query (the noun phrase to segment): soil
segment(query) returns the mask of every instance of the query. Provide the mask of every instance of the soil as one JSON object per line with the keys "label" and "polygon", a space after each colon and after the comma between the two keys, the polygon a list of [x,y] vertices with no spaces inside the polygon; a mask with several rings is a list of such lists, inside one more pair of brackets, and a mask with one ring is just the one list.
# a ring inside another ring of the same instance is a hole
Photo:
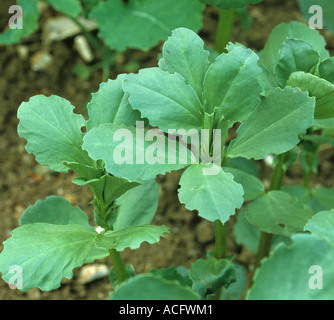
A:
{"label": "soil", "polygon": [[[91,93],[97,91],[102,80],[100,71],[94,72],[89,80],[81,80],[72,71],[73,66],[82,60],[73,49],[73,38],[51,44],[48,49],[53,58],[52,63],[43,71],[32,71],[30,58],[43,49],[40,30],[19,45],[0,47],[0,195],[0,243],[7,239],[14,228],[18,227],[18,221],[27,206],[34,204],[38,199],[44,199],[50,195],[61,195],[84,210],[93,222],[92,207],[89,203],[92,199],[92,195],[87,188],[78,187],[70,182],[75,175],[55,173],[37,163],[34,158],[25,151],[25,140],[18,138],[16,113],[20,104],[36,94],[59,95],[69,100],[77,108],[77,112],[85,112],[85,105],[90,99]],[[189,267],[198,257],[205,257],[207,251],[213,249],[213,224],[199,218],[194,212],[189,212],[179,202],[177,196],[178,180],[181,172],[175,172],[156,178],[161,185],[159,206],[153,224],[166,224],[172,233],[155,245],[144,244],[136,251],[125,250],[122,254],[125,262],[133,264],[137,273],[146,272],[153,268],[163,268],[173,264]],[[249,9],[254,23],[246,35],[236,21],[231,41],[238,41],[251,48],[258,50],[262,49],[272,28],[279,23],[302,19],[295,0],[267,0]],[[79,270],[75,270],[73,279],[63,281],[61,288],[50,292],[41,292],[38,288],[23,292],[11,289],[0,279],[0,300],[11,300],[22,299],[27,300],[76,299],[106,299],[113,289],[106,277],[84,285],[77,281]],[[148,52],[129,50],[118,58],[110,76],[112,79],[119,73],[126,72],[133,61],[142,67],[157,66],[157,57],[161,47],[157,47]],[[333,177],[329,181],[329,176],[333,171],[334,156],[332,150],[324,150],[321,155],[319,174],[313,177],[312,183],[321,183],[328,187],[334,184]],[[208,45],[213,45],[218,16],[218,10],[209,7],[205,12],[202,29],[200,34]],[[236,254],[236,260],[248,267],[254,260],[254,255],[235,243],[231,230],[235,219],[228,221],[228,252]],[[12,0],[2,0],[0,10],[0,31],[8,22],[8,7],[16,2]],[[302,179],[298,166],[289,170],[285,183],[289,183],[293,180],[298,182]],[[261,176],[265,182],[270,180],[271,169],[259,162]],[[323,31],[332,50],[334,43],[334,35]],[[43,13],[42,22],[49,16],[56,14],[50,10]],[[109,259],[100,262],[110,265]]]}

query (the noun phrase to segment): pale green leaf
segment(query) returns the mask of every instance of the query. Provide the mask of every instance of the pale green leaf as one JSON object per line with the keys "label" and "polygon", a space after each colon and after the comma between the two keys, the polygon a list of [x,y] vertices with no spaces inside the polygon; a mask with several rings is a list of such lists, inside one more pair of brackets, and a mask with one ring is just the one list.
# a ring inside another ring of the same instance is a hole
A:
{"label": "pale green leaf", "polygon": [[207,294],[212,294],[216,292],[220,287],[228,288],[229,284],[236,281],[236,271],[234,266],[229,260],[225,259],[218,260],[214,258],[211,258],[206,260],[202,259],[198,259],[192,264],[189,275],[193,282],[193,290],[199,293],[203,297]]}
{"label": "pale green leaf", "polygon": [[70,279],[73,275],[73,269],[82,265],[91,250],[97,234],[92,227],[88,226],[73,224],[61,225],[57,225],[45,223],[34,223],[24,225],[17,228],[12,231],[12,236],[4,242],[4,249],[0,255],[0,268],[4,281],[10,282],[13,275],[10,272],[10,266],[19,266],[22,270],[22,290],[26,291],[32,288],[37,287],[43,291],[47,291],[55,289],[59,287],[61,281],[64,277]]}
{"label": "pale green leaf", "polygon": [[333,209],[329,211],[323,211],[319,212],[316,214],[309,220],[304,229],[305,231],[309,231],[313,234],[317,236],[322,239],[325,239],[333,245],[334,245],[334,209]]}
{"label": "pale green leaf", "polygon": [[74,224],[88,226],[88,216],[78,207],[73,207],[70,202],[66,199],[58,196],[50,196],[43,200],[39,200],[33,205],[28,207],[25,211],[20,219],[20,225],[35,223],[46,223],[60,225]]}
{"label": "pale green leaf", "polygon": [[108,80],[108,82],[103,82],[100,86],[98,92],[92,94],[92,98],[87,107],[89,116],[89,120],[87,122],[87,131],[102,124],[110,123],[121,124],[132,126],[135,126],[137,120],[141,120],[140,113],[132,108],[128,101],[128,94],[124,93],[122,86],[122,82],[126,76],[123,73],[114,80]]}
{"label": "pale green leaf", "polygon": [[313,75],[308,73],[300,72],[292,73],[287,83],[289,85],[293,87],[297,87],[304,91],[308,91],[309,95],[316,98],[316,104],[314,116],[315,119],[325,119],[334,117],[334,85],[326,80]]}
{"label": "pale green leaf", "polygon": [[103,247],[107,249],[113,248],[118,251],[122,251],[128,247],[133,250],[139,248],[143,242],[147,242],[151,244],[159,242],[161,237],[165,236],[166,233],[169,233],[169,229],[164,225],[160,226],[150,225],[144,225],[140,226],[132,226],[122,229],[114,231],[108,231],[100,235],[96,242],[99,247]]}
{"label": "pale green leaf", "polygon": [[237,130],[237,138],[230,143],[228,153],[229,157],[241,157],[258,159],[262,159],[267,155],[271,153],[276,154],[280,154],[290,150],[299,142],[299,134],[305,134],[307,129],[312,126],[315,101],[315,99],[310,97],[296,88],[287,87],[283,89],[277,88],[269,93],[266,97],[263,97],[259,106],[250,116]]}
{"label": "pale green leaf", "polygon": [[119,51],[124,51],[127,47],[147,50],[158,44],[159,41],[167,39],[173,29],[180,27],[185,27],[197,32],[201,28],[202,12],[204,7],[199,1],[187,0],[178,1],[170,0],[143,0],[139,1],[135,0],[130,0],[127,4],[120,0],[108,0],[110,1],[101,2],[97,7],[92,10],[91,15],[96,20],[99,27],[99,35],[108,46]]}
{"label": "pale green leaf", "polygon": [[162,130],[166,132],[170,129],[201,129],[203,114],[201,103],[195,91],[190,85],[186,84],[185,80],[180,74],[176,73],[172,74],[159,68],[148,68],[140,70],[138,74],[131,74],[123,81],[123,88],[130,96],[129,100],[133,108],[139,110],[142,116],[148,119],[152,126],[157,126]]}
{"label": "pale green leaf", "polygon": [[325,60],[320,63],[318,68],[320,77],[334,84],[334,57],[332,57],[330,58]]}
{"label": "pale green leaf", "polygon": [[66,15],[71,17],[74,18],[78,16],[81,13],[82,9],[81,5],[80,0],[46,0],[46,2],[50,4],[54,9],[65,14]]}
{"label": "pale green leaf", "polygon": [[[316,236],[307,234],[297,234],[292,237],[293,245],[279,245],[272,253],[269,258],[262,261],[262,265],[256,272],[254,278],[254,284],[248,292],[247,297],[248,300],[332,300],[334,295],[334,273],[333,264],[334,248],[327,241],[318,239]],[[321,285],[323,288],[313,288],[314,285]]]}
{"label": "pale green leaf", "polygon": [[[104,160],[107,171],[114,175],[126,178],[132,181],[140,179],[147,180],[155,178],[157,174],[163,174],[172,170],[177,170],[185,167],[187,163],[191,162],[189,149],[184,148],[185,162],[182,163],[184,157],[180,157],[178,143],[168,143],[168,141],[161,131],[156,130],[156,141],[152,142],[145,139],[148,131],[144,130],[136,136],[136,128],[111,124],[106,124],[93,129],[88,132],[85,137],[83,147],[93,159],[100,159]],[[175,159],[171,160],[170,155],[175,155]],[[122,142],[119,141],[121,136]]]}
{"label": "pale green leaf", "polygon": [[[200,296],[194,291],[190,287],[181,285],[178,281],[167,280],[149,273],[145,274],[138,275],[127,280],[121,284],[116,287],[114,293],[108,298],[111,300],[200,300]],[[120,309],[120,314],[122,311]]]}
{"label": "pale green leaf", "polygon": [[[324,27],[332,31],[334,31],[334,24],[333,20],[334,12],[334,2],[331,0],[298,0],[299,5],[302,12],[304,16],[307,21],[310,21],[310,18],[317,14],[318,18],[320,13],[323,23],[323,27]],[[322,12],[318,12],[318,9],[314,11],[309,12],[312,6],[320,6],[322,10]],[[318,19],[314,22],[319,23]]]}
{"label": "pale green leaf", "polygon": [[314,72],[315,68],[319,62],[320,57],[318,51],[313,48],[309,43],[303,40],[289,39],[284,42],[283,46],[280,51],[280,59],[278,63],[275,68],[275,76],[279,85],[282,87],[285,87],[287,81],[292,73],[298,71],[310,72]]}
{"label": "pale green leaf", "polygon": [[209,58],[210,53],[204,49],[204,41],[194,32],[185,28],[180,28],[172,31],[172,36],[168,38],[163,47],[163,57],[158,64],[160,65],[164,63],[166,70],[172,73],[176,72],[183,76],[187,83],[193,87],[197,94],[200,100],[202,100],[203,83],[205,75],[209,66]]}
{"label": "pale green leaf", "polygon": [[80,115],[73,113],[74,107],[66,100],[57,96],[52,96],[48,97],[41,95],[31,97],[28,102],[23,102],[18,109],[18,117],[20,121],[18,127],[18,132],[19,136],[27,140],[26,150],[30,153],[34,154],[38,162],[43,165],[48,165],[52,170],[60,172],[68,172],[68,167],[62,162],[78,162],[85,165],[92,165],[92,161],[87,154],[81,147],[82,141],[84,134],[80,131],[85,124],[84,118]]}
{"label": "pale green leaf", "polygon": [[210,114],[215,111],[217,122],[224,116],[224,119],[230,121],[230,125],[236,122],[242,122],[253,112],[260,102],[259,96],[261,91],[261,87],[256,79],[262,70],[257,66],[258,56],[252,50],[237,46],[227,54],[222,54],[216,58],[215,62],[211,64],[205,76],[204,83],[204,90],[203,94],[205,111]]}
{"label": "pale green leaf", "polygon": [[128,191],[121,197],[116,201],[116,204],[119,205],[117,212],[117,216],[116,220],[114,224],[114,230],[119,230],[131,226],[138,226],[148,224],[150,224],[156,212],[158,206],[159,196],[159,186],[154,179],[151,180],[141,181],[142,184]]}
{"label": "pale green leaf", "polygon": [[180,202],[185,204],[185,207],[189,210],[197,210],[199,215],[203,218],[213,222],[218,219],[223,223],[229,220],[229,217],[234,214],[236,209],[241,207],[244,201],[243,196],[244,192],[242,186],[234,181],[233,176],[217,166],[218,173],[214,174],[205,174],[202,169],[209,169],[209,165],[200,164],[198,165],[190,165],[182,175],[179,183],[181,187],[178,191]]}
{"label": "pale green leaf", "polygon": [[297,200],[289,195],[289,194],[282,191],[274,191],[276,190],[268,192],[268,193],[257,198],[251,203],[247,207],[245,214],[248,221],[258,227],[262,231],[269,233],[277,234],[285,236],[290,236],[297,232],[303,231],[307,222],[312,216],[312,210],[297,203]]}

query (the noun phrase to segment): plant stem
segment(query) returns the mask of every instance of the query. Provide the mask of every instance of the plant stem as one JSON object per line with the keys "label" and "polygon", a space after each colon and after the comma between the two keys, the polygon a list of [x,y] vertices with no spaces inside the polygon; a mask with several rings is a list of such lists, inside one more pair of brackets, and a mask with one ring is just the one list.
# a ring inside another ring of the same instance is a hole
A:
{"label": "plant stem", "polygon": [[225,259],[227,254],[227,243],[226,226],[220,220],[216,220],[214,223],[215,233],[215,255],[216,259]]}
{"label": "plant stem", "polygon": [[127,279],[128,277],[127,271],[126,270],[122,259],[119,252],[117,250],[113,249],[109,249],[109,255],[111,259],[113,268],[114,268],[119,284],[120,283]]}
{"label": "plant stem", "polygon": [[215,49],[220,53],[226,52],[226,46],[230,40],[234,19],[234,9],[229,9],[231,10],[221,10],[217,29],[216,33],[215,44]]}
{"label": "plant stem", "polygon": [[[276,190],[280,190],[281,188],[285,173],[284,164],[285,158],[287,153],[286,153],[279,155],[279,161],[274,170],[271,181],[269,189],[269,191]],[[255,264],[255,269],[257,268],[261,260],[265,257],[269,256],[273,238],[273,234],[270,234],[265,232],[261,232],[261,236],[259,245],[258,249],[256,265]]]}

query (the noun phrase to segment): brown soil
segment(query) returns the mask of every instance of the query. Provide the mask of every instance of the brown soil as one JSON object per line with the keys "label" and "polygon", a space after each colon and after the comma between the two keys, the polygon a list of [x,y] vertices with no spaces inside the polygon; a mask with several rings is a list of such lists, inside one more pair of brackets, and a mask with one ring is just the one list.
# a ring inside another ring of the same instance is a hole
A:
{"label": "brown soil", "polygon": [[[0,192],[0,244],[8,238],[11,231],[18,226],[18,221],[25,209],[39,199],[44,199],[49,195],[62,195],[85,211],[93,222],[91,201],[92,196],[88,189],[79,187],[71,183],[74,175],[55,173],[35,162],[34,157],[24,150],[25,140],[18,138],[16,112],[21,102],[36,94],[59,95],[69,100],[81,112],[90,98],[90,94],[97,91],[101,80],[100,73],[96,71],[88,81],[79,80],[72,71],[74,64],[81,60],[73,48],[73,39],[53,43],[49,49],[54,61],[42,72],[31,71],[30,57],[42,49],[40,31],[22,43],[29,53],[26,58],[19,56],[20,47],[14,46],[0,47]],[[172,233],[155,245],[143,244],[140,249],[133,251],[126,250],[121,254],[125,262],[134,264],[137,273],[146,272],[153,268],[167,267],[171,265],[183,265],[189,267],[193,261],[200,257],[204,257],[207,251],[213,248],[213,228],[211,223],[199,219],[196,214],[188,211],[178,202],[177,195],[179,172],[175,172],[164,177],[157,177],[161,187],[160,201],[154,223],[167,225]],[[249,34],[244,34],[238,24],[234,26],[232,41],[237,41],[257,50],[261,49],[273,27],[281,22],[302,19],[297,7],[295,0],[265,0],[264,2],[251,7],[251,14],[254,20]],[[72,280],[65,279],[60,289],[49,292],[42,292],[37,289],[33,289],[25,293],[9,289],[8,285],[0,279],[0,300],[30,299],[104,299],[111,293],[112,287],[106,278],[84,285],[77,282],[78,269]],[[126,65],[132,61],[137,61],[141,67],[157,66],[158,47],[148,52],[141,52],[134,50],[129,50],[118,59],[115,69],[110,71],[112,79],[116,74],[127,71]],[[213,44],[218,14],[216,9],[208,8],[203,19],[203,28],[200,34],[209,46]],[[253,261],[254,256],[243,247],[235,244],[231,230],[234,219],[228,222],[228,252],[236,254],[236,260],[247,266]],[[328,176],[333,170],[333,152],[327,150],[321,155],[324,163],[320,169],[322,177],[320,182],[328,186],[333,186],[333,180],[329,181]],[[12,0],[2,0],[0,11],[0,27],[5,26],[8,16],[8,7],[16,2]],[[300,179],[298,167],[294,172],[290,172],[287,178],[294,177]],[[261,172],[264,179],[270,178],[271,170],[267,169]],[[333,36],[325,32],[329,44],[334,44]],[[107,258],[103,263],[110,264]]]}

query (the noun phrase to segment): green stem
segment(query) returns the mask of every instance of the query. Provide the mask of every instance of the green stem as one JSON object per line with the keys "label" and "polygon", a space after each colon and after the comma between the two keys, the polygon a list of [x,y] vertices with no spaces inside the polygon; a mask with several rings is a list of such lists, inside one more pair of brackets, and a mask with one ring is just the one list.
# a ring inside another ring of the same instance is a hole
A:
{"label": "green stem", "polygon": [[226,52],[226,47],[229,41],[231,36],[234,19],[234,9],[229,9],[231,10],[221,10],[217,29],[215,43],[215,49],[220,53]]}
{"label": "green stem", "polygon": [[127,279],[128,277],[127,270],[126,272],[125,266],[119,252],[117,250],[113,249],[109,249],[109,254],[112,264],[114,270],[118,280],[118,283],[120,283]]}
{"label": "green stem", "polygon": [[[285,173],[284,164],[285,158],[287,153],[286,153],[279,155],[279,161],[274,170],[271,181],[269,189],[269,191],[276,190],[280,190],[281,188]],[[255,270],[259,265],[260,261],[265,257],[269,256],[273,238],[273,234],[270,234],[265,232],[261,232],[261,236],[259,245],[258,249],[256,265],[255,266]]]}
{"label": "green stem", "polygon": [[227,255],[227,243],[226,226],[220,220],[216,220],[214,223],[215,233],[215,255],[216,259],[225,259]]}

